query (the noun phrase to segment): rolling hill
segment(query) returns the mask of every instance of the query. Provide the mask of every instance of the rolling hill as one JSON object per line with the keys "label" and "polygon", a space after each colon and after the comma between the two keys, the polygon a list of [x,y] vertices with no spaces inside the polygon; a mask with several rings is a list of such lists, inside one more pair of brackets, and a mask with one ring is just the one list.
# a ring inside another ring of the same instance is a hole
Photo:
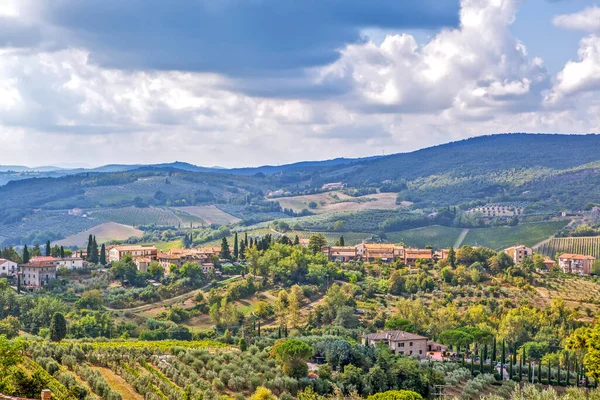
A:
{"label": "rolling hill", "polygon": [[[423,149],[413,152],[361,159],[337,159],[319,162],[304,162],[280,166],[235,169],[207,168],[181,162],[152,165],[109,165],[90,170],[75,169],[3,171],[0,166],[0,183],[8,181],[0,190],[0,236],[10,239],[32,231],[39,240],[41,233],[53,233],[52,238],[69,236],[106,222],[124,222],[115,220],[101,210],[150,207],[183,208],[177,212],[186,213],[184,207],[217,206],[221,210],[238,218],[246,225],[277,219],[294,217],[310,202],[293,200],[318,195],[323,184],[333,182],[343,182],[347,189],[338,200],[314,210],[325,215],[347,209],[365,213],[382,211],[361,219],[372,222],[371,232],[379,230],[380,218],[394,218],[387,214],[412,212],[426,215],[441,207],[458,207],[464,209],[488,203],[522,204],[526,214],[547,214],[563,210],[581,210],[585,204],[600,199],[600,135],[501,134],[474,138]],[[65,227],[57,227],[57,221],[71,209],[83,209],[102,217],[96,221],[77,221],[78,232]],[[265,195],[272,191],[280,191],[295,196],[266,200]],[[387,202],[383,208],[378,200],[359,203],[361,195],[365,198],[383,196]],[[331,225],[336,221],[329,218],[321,220],[313,218],[311,224]],[[186,223],[196,211],[185,217],[177,217]],[[226,218],[217,218],[214,223],[226,223]],[[53,223],[44,225],[46,215]],[[355,225],[347,219],[345,226]]]}

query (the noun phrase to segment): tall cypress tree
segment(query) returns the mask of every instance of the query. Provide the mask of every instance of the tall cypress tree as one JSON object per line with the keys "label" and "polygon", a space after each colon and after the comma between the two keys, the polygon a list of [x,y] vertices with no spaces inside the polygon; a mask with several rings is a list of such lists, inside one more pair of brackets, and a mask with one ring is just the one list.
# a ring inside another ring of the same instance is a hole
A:
{"label": "tall cypress tree", "polygon": [[248,239],[248,235],[246,231],[245,234],[244,239],[245,245],[246,249],[249,245]]}
{"label": "tall cypress tree", "polygon": [[91,251],[90,262],[95,263],[93,264],[98,264],[99,260],[99,254],[98,247],[95,236],[92,238],[92,242],[90,247]]}
{"label": "tall cypress tree", "polygon": [[245,259],[245,255],[246,245],[244,240],[242,238],[240,241],[239,247],[240,245],[239,255],[239,259],[243,260]]}
{"label": "tall cypress tree", "polygon": [[480,373],[484,374],[484,360],[485,360],[484,356],[484,352],[483,347],[480,352]]}
{"label": "tall cypress tree", "polygon": [[27,247],[27,245],[25,245],[23,249],[22,259],[24,264],[25,264],[29,263],[30,259],[30,256],[29,251]]}
{"label": "tall cypress tree", "polygon": [[496,337],[494,337],[493,340],[492,351],[491,358],[492,370],[496,369],[495,368],[496,361],[497,357],[497,346]]}
{"label": "tall cypress tree", "polygon": [[299,237],[300,236],[296,235],[293,243],[295,246],[300,244]]}
{"label": "tall cypress tree", "polygon": [[456,266],[456,255],[453,246],[450,246],[450,248],[448,252],[448,261],[452,268],[455,268]]}
{"label": "tall cypress tree", "polygon": [[86,251],[86,259],[91,262],[91,256],[92,252],[91,245],[92,247],[93,236],[90,234],[88,238],[88,241]]}
{"label": "tall cypress tree", "polygon": [[[522,371],[525,367],[525,359],[526,361],[525,352],[525,348],[523,345],[522,349],[521,360],[521,367],[520,371]],[[521,377],[521,372],[520,375]]]}
{"label": "tall cypress tree", "polygon": [[234,245],[233,254],[234,260],[238,260],[239,258],[239,253],[238,234],[239,233],[235,232],[234,237]]}
{"label": "tall cypress tree", "polygon": [[223,259],[231,260],[231,253],[229,247],[229,245],[226,238],[224,237],[222,240],[221,246],[220,257]]}
{"label": "tall cypress tree", "polygon": [[484,369],[485,367],[485,363],[487,362],[488,356],[488,347],[486,343],[484,346],[484,354],[483,352],[484,358]]}
{"label": "tall cypress tree", "polygon": [[503,339],[502,344],[501,363],[501,380],[504,381],[504,370],[506,362],[506,355],[505,342]]}
{"label": "tall cypress tree", "polygon": [[547,369],[548,375],[548,385],[551,385],[551,363],[549,358],[548,363]]}
{"label": "tall cypress tree", "polygon": [[345,246],[345,243],[344,236],[342,235],[339,240],[340,246]]}
{"label": "tall cypress tree", "polygon": [[567,351],[566,356],[566,385],[568,386],[570,383],[570,378],[569,373],[570,375],[569,357],[569,353]]}
{"label": "tall cypress tree", "polygon": [[62,246],[60,246],[59,253],[61,258],[65,258],[65,254],[64,247]]}
{"label": "tall cypress tree", "polygon": [[104,242],[101,246],[100,254],[100,258],[99,260],[100,264],[105,265],[106,265],[106,250]]}
{"label": "tall cypress tree", "polygon": [[45,252],[45,256],[49,257],[50,255],[51,257],[51,245],[49,239],[46,243]]}

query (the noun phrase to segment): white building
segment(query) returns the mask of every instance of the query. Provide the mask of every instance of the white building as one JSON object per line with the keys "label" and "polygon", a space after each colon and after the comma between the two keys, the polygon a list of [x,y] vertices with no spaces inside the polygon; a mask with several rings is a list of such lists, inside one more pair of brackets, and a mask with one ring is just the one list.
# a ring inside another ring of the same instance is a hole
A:
{"label": "white building", "polygon": [[56,279],[56,264],[49,262],[37,262],[35,263],[30,263],[21,265],[21,270],[20,272],[22,285],[27,289],[32,290],[38,290],[43,286],[49,283],[51,280]]}
{"label": "white building", "polygon": [[72,257],[60,258],[48,256],[36,256],[31,259],[29,263],[51,263],[58,267],[64,267],[69,270],[78,269],[85,267],[86,265],[85,261],[80,257]]}
{"label": "white building", "polygon": [[0,277],[14,276],[16,273],[18,269],[18,265],[14,262],[6,259],[0,258]]}

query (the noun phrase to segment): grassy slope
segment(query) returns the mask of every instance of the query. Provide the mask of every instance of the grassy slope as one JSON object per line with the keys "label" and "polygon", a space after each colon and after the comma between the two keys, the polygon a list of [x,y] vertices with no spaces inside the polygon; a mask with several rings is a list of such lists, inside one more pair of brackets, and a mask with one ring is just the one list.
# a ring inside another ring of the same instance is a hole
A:
{"label": "grassy slope", "polygon": [[[316,209],[311,209],[312,212],[320,214],[329,212],[358,210],[379,209],[396,209],[402,206],[396,204],[397,193],[381,193],[357,197],[352,197],[338,191],[301,196],[287,197],[275,199],[284,208],[290,208],[299,213],[304,209],[309,209],[309,203],[313,201],[319,205]],[[333,197],[337,195],[337,199]]]}
{"label": "grassy slope", "polygon": [[495,250],[503,249],[518,244],[522,244],[532,246],[549,237],[568,224],[568,221],[554,221],[550,222],[546,222],[523,224],[513,227],[502,227],[486,228],[470,229],[462,245],[476,245],[488,247]]}

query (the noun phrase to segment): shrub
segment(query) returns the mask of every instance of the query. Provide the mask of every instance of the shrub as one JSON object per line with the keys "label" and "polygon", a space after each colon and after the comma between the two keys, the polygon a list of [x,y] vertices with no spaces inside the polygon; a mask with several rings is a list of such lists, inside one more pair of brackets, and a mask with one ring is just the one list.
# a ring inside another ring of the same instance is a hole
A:
{"label": "shrub", "polygon": [[406,390],[392,390],[387,392],[379,393],[375,394],[368,397],[367,400],[421,400],[424,398],[420,394],[412,391]]}

